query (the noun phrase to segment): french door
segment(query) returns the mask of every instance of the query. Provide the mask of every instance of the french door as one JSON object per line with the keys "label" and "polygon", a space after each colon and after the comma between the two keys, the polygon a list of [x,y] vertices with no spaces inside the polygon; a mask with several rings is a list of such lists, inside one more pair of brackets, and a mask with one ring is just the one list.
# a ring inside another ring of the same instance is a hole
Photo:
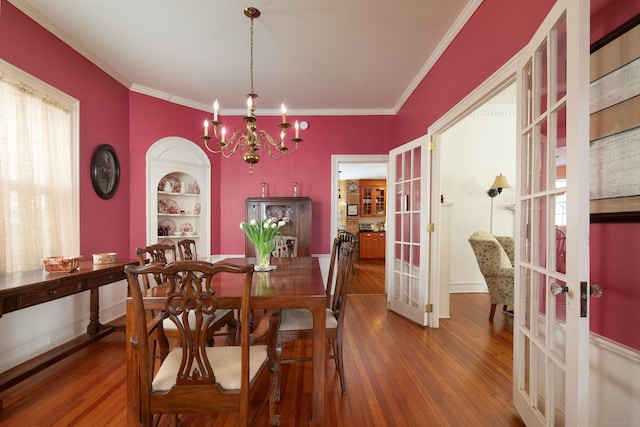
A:
{"label": "french door", "polygon": [[427,226],[430,210],[430,165],[431,153],[428,148],[429,135],[426,135],[393,150],[389,154],[389,165],[387,187],[386,286],[389,309],[423,326],[427,326],[430,320],[427,307],[429,293],[428,278],[428,266],[431,241]]}
{"label": "french door", "polygon": [[517,68],[518,106],[518,137],[517,158],[519,175],[517,192],[515,301],[514,336],[514,404],[527,426],[588,426],[588,403],[589,351],[588,347],[589,215],[589,0],[558,0],[529,44],[520,55]]}

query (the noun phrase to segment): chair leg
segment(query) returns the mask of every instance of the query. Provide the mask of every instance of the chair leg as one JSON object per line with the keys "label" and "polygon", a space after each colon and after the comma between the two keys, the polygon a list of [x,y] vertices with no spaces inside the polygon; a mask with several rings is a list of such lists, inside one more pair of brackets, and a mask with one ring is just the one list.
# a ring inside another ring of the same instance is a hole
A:
{"label": "chair leg", "polygon": [[490,314],[489,317],[489,321],[492,322],[495,314],[497,304],[491,304]]}
{"label": "chair leg", "polygon": [[342,394],[346,394],[346,389],[345,382],[343,376],[343,368],[342,347],[337,339],[334,340],[332,340],[333,349],[336,366],[339,376],[341,386]]}
{"label": "chair leg", "polygon": [[275,354],[276,352],[275,361],[275,365],[274,369],[278,374],[275,379],[275,400],[276,402],[280,401],[281,393],[281,362],[283,353],[283,349],[284,343],[282,342],[277,342],[275,348]]}
{"label": "chair leg", "polygon": [[232,346],[236,345],[237,332],[239,324],[239,323],[235,317],[234,319],[230,321],[227,325],[229,335],[228,336],[228,345]]}

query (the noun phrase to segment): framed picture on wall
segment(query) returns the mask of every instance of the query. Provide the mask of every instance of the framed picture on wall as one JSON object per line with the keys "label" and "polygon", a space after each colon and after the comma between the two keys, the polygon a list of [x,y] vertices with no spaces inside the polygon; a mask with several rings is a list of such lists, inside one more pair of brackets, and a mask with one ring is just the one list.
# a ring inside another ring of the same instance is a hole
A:
{"label": "framed picture on wall", "polygon": [[105,199],[109,199],[113,197],[118,187],[120,175],[120,167],[117,155],[113,147],[105,143],[97,148],[93,155],[91,165],[91,178],[94,189],[100,198]]}
{"label": "framed picture on wall", "polygon": [[348,204],[347,207],[347,215],[350,216],[358,216],[358,205],[356,204]]}
{"label": "framed picture on wall", "polygon": [[637,222],[640,218],[640,174],[637,165],[640,154],[640,97],[637,96],[640,91],[640,22],[639,14],[593,44],[591,48],[591,79],[590,150],[591,173],[590,186],[590,204],[591,222]]}

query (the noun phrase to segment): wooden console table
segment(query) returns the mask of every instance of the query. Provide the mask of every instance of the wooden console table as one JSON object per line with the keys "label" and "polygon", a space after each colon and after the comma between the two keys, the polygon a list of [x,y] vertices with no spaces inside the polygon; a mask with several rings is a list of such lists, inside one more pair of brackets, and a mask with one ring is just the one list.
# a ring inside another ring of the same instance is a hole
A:
{"label": "wooden console table", "polygon": [[[4,275],[0,275],[0,318],[5,314],[85,291],[90,291],[90,321],[87,327],[87,334],[73,340],[0,374],[0,392],[5,390],[93,342],[113,332],[114,326],[101,324],[99,320],[99,287],[122,280],[126,280],[123,267],[128,264],[137,264],[137,260],[117,260],[114,264],[95,265],[90,261],[82,261],[78,270],[68,273],[48,273],[41,269]],[[0,399],[0,414],[2,411],[2,403]]]}

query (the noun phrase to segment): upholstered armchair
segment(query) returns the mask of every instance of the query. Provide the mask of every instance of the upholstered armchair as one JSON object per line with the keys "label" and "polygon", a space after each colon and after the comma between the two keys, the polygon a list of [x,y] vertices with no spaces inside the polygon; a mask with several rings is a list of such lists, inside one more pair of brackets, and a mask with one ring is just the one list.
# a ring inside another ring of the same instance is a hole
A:
{"label": "upholstered armchair", "polygon": [[494,316],[497,304],[502,304],[505,311],[508,305],[513,305],[514,299],[514,268],[513,264],[514,250],[514,243],[513,238],[506,236],[494,236],[483,231],[477,231],[470,236],[469,242],[475,254],[478,265],[484,277],[488,287],[491,305],[489,321],[493,321]]}

